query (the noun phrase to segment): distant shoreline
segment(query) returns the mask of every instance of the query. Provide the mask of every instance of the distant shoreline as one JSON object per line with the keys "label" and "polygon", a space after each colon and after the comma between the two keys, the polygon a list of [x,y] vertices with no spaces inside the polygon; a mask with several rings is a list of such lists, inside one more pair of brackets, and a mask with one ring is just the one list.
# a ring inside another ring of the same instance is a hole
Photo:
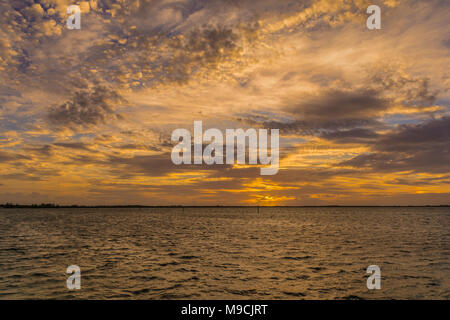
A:
{"label": "distant shoreline", "polygon": [[157,205],[153,206],[141,205],[110,205],[112,206],[104,205],[68,205],[46,204],[34,204],[30,205],[12,204],[9,203],[5,204],[0,204],[0,208],[28,208],[33,209],[52,208],[56,209],[73,208],[330,208],[339,207],[343,208],[350,207],[348,208],[354,207],[358,208],[365,207],[392,207],[399,208],[403,207],[407,208],[414,207],[450,207],[450,205],[337,205],[297,206],[247,206],[207,205],[202,206],[200,205],[185,206],[181,205]]}

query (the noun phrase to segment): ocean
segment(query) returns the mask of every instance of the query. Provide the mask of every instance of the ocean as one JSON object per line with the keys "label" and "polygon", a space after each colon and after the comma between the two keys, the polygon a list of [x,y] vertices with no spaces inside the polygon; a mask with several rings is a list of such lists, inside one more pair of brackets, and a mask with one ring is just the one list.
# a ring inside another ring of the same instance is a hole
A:
{"label": "ocean", "polygon": [[[261,207],[258,214],[257,208],[218,207],[214,208],[110,208],[0,209],[0,299],[450,299],[450,207]],[[78,265],[81,271],[81,290],[68,290],[66,268],[71,265]],[[368,265],[378,265],[381,271],[381,289],[369,290],[365,284],[370,275],[366,272]]]}

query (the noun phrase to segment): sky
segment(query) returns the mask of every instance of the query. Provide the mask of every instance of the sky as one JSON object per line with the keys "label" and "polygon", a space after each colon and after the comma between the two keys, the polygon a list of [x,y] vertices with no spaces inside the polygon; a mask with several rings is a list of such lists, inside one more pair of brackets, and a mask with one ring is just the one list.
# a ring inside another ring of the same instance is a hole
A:
{"label": "sky", "polygon": [[[387,0],[383,1],[345,0],[105,0],[77,2],[73,0],[5,0],[0,2],[0,202],[108,205],[433,205],[450,204],[450,1]],[[170,155],[174,144],[170,134],[178,127],[192,131],[195,120],[201,120],[204,128],[280,129],[280,166],[277,175],[261,176],[259,165],[173,165]],[[81,9],[81,30],[69,30],[66,26],[67,6],[78,3]],[[381,30],[368,30],[366,8],[373,3],[381,7]]]}

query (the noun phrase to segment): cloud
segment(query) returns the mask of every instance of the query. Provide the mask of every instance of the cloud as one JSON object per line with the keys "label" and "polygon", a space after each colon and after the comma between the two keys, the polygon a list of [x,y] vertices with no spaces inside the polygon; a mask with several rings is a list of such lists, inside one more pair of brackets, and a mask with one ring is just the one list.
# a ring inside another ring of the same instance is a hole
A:
{"label": "cloud", "polygon": [[438,91],[432,92],[430,90],[430,79],[425,77],[414,77],[404,72],[404,70],[398,69],[391,65],[384,66],[386,67],[381,68],[374,73],[370,79],[374,86],[380,88],[394,99],[405,105],[421,107],[431,106],[435,102]]}
{"label": "cloud", "polygon": [[362,144],[367,143],[375,139],[379,136],[377,133],[372,130],[365,128],[355,128],[353,129],[345,130],[329,131],[324,133],[319,137],[338,143],[357,143]]}
{"label": "cloud", "polygon": [[401,125],[391,133],[381,136],[379,140],[376,142],[374,147],[377,151],[398,152],[403,152],[418,151],[431,148],[435,148],[437,150],[443,148],[442,152],[448,150],[450,143],[450,117],[444,117],[439,119],[434,119],[424,123],[414,124],[407,124]]}
{"label": "cloud", "polygon": [[6,180],[13,180],[38,181],[42,181],[41,177],[22,173],[13,173],[9,174],[6,174],[0,175],[0,178]]}
{"label": "cloud", "polygon": [[[94,203],[149,202],[163,200],[167,203],[188,201],[196,204],[224,202],[233,204],[273,198],[288,204],[326,204],[338,202],[361,203],[388,198],[412,201],[418,188],[425,195],[417,202],[438,199],[437,193],[447,192],[448,152],[449,82],[447,69],[442,67],[450,64],[448,53],[448,1],[381,1],[383,30],[369,31],[365,28],[366,1],[296,0],[170,0],[90,1],[82,6],[82,30],[68,30],[65,26],[67,6],[76,2],[69,0],[44,0],[24,1],[0,1],[0,152],[1,170],[8,179],[8,195],[20,200],[47,197]],[[261,178],[258,167],[174,165],[170,161],[170,133],[176,127],[190,128],[193,120],[203,120],[206,127],[229,128],[248,127],[281,129],[280,171],[276,176]],[[54,190],[61,180],[57,173],[64,177],[64,188]]]}
{"label": "cloud", "polygon": [[313,94],[307,94],[298,98],[299,101],[293,105],[287,107],[287,110],[298,117],[314,121],[327,121],[330,119],[364,119],[372,117],[381,111],[385,110],[389,106],[387,102],[379,96],[379,93],[373,90],[339,90],[335,89],[333,90],[327,90]]}
{"label": "cloud", "polygon": [[11,152],[3,151],[0,150],[0,162],[6,162],[18,160],[27,160],[32,159],[28,156]]}
{"label": "cloud", "polygon": [[117,146],[114,146],[114,148],[116,148],[126,150],[146,150],[151,151],[160,152],[163,150],[158,146],[147,145],[141,144],[137,144],[131,143],[129,144],[125,144]]}
{"label": "cloud", "polygon": [[115,105],[122,101],[120,95],[113,90],[103,86],[98,86],[90,90],[77,91],[74,95],[73,99],[59,106],[51,108],[48,114],[48,118],[51,123],[57,126],[68,127],[87,127],[95,125],[103,124],[112,119],[121,119],[120,115],[115,112]]}
{"label": "cloud", "polygon": [[[303,135],[320,135],[325,138],[330,138],[334,136],[343,138],[347,134],[363,134],[366,138],[372,128],[380,127],[382,123],[376,118],[390,107],[390,101],[382,97],[381,92],[371,89],[326,89],[311,93],[307,93],[288,98],[282,101],[282,109],[290,118],[283,121],[271,120],[262,122],[262,127],[277,128],[287,134],[295,133]],[[250,123],[256,124],[262,121],[252,121],[250,118]]]}
{"label": "cloud", "polygon": [[374,171],[387,171],[391,172],[400,171],[426,172],[433,173],[448,173],[450,170],[450,141],[448,137],[450,136],[450,117],[442,117],[444,118],[431,120],[425,123],[410,125],[402,125],[392,132],[381,135],[370,143],[372,153],[359,155],[349,160],[340,163],[341,166],[349,166],[357,168],[368,168]]}
{"label": "cloud", "polygon": [[27,147],[23,148],[26,152],[43,156],[48,157],[50,157],[53,153],[55,148],[51,145],[45,145],[36,147],[35,146],[31,147]]}
{"label": "cloud", "polygon": [[54,146],[59,146],[65,148],[75,149],[79,150],[92,151],[89,144],[87,144],[80,142],[60,142],[58,143],[53,143]]}
{"label": "cloud", "polygon": [[150,177],[163,176],[169,173],[195,172],[221,170],[225,170],[232,165],[208,165],[204,164],[200,165],[184,165],[176,166],[171,160],[170,154],[166,153],[165,154],[151,155],[138,155],[131,157],[121,157],[112,155],[108,157],[107,163],[109,167],[113,169],[114,172],[118,172],[120,175],[131,176],[146,176]]}

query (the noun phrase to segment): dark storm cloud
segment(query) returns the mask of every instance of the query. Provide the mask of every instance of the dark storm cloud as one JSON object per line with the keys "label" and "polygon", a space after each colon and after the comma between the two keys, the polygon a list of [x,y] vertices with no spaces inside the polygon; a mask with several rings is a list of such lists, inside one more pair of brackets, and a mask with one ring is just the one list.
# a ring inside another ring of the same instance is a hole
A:
{"label": "dark storm cloud", "polygon": [[424,123],[411,125],[406,124],[401,126],[393,132],[380,137],[373,148],[379,151],[398,152],[409,152],[432,149],[445,151],[449,151],[450,141],[450,117],[444,117],[442,118],[429,121]]}
{"label": "dark storm cloud", "polygon": [[22,173],[13,173],[9,174],[6,174],[0,175],[0,179],[9,180],[13,180],[32,181],[42,181],[41,177]]}
{"label": "dark storm cloud", "polygon": [[[318,120],[296,120],[287,122],[273,121],[268,121],[263,123],[262,126],[269,129],[279,129],[281,133],[288,134],[315,135],[320,135],[327,138],[332,138],[334,134],[339,135],[339,132],[351,131],[351,133],[356,134],[359,132],[350,130],[359,130],[362,126],[368,131],[372,128],[378,128],[382,126],[380,122],[373,119],[352,119],[347,119],[330,120],[328,119]],[[254,125],[258,125],[258,122],[252,121],[248,121]],[[367,131],[365,135],[369,134]]]}
{"label": "dark storm cloud", "polygon": [[104,124],[110,119],[121,118],[115,111],[115,104],[120,103],[122,98],[113,90],[103,86],[98,86],[90,90],[83,90],[75,92],[73,99],[57,107],[51,108],[48,115],[48,118],[51,123],[57,126],[70,127],[75,126],[88,127],[93,125]]}
{"label": "dark storm cloud", "polygon": [[30,147],[22,148],[27,152],[28,152],[39,155],[48,157],[52,155],[55,148],[51,145],[42,145],[44,146],[34,147]]}
{"label": "dark storm cloud", "polygon": [[352,159],[343,162],[339,165],[360,168],[369,168],[376,171],[408,171],[438,173],[450,173],[450,117],[442,117],[444,118],[432,120],[428,122],[414,125],[403,125],[393,132],[382,135],[371,143],[371,153],[358,155]]}
{"label": "dark storm cloud", "polygon": [[130,143],[132,144],[125,144],[118,146],[114,146],[114,148],[125,150],[146,150],[158,152],[162,151],[162,150],[159,146],[155,146],[142,144],[134,144]]}
{"label": "dark storm cloud", "polygon": [[308,182],[313,183],[324,181],[334,177],[351,176],[358,172],[354,169],[340,168],[315,168],[309,169],[298,168],[294,168],[289,170],[280,170],[277,175],[271,176],[271,180],[276,182],[283,183],[287,183],[296,184],[299,182]]}
{"label": "dark storm cloud", "polygon": [[64,165],[70,165],[81,166],[93,164],[93,165],[102,166],[102,167],[107,165],[107,162],[102,159],[97,158],[99,157],[89,155],[81,154],[70,154],[66,156],[68,156],[68,160],[67,160],[60,162]]}
{"label": "dark storm cloud", "polygon": [[449,160],[450,162],[450,155],[449,150],[438,152],[427,150],[413,153],[373,153],[360,155],[350,160],[339,163],[343,166],[349,166],[362,169],[364,168],[372,170],[376,172],[395,172],[408,171],[434,173],[446,173],[450,171]]}
{"label": "dark storm cloud", "polygon": [[388,181],[388,183],[393,184],[407,185],[414,186],[421,185],[438,186],[444,184],[449,184],[450,186],[450,175],[446,175],[441,177],[425,178],[418,178],[420,179],[414,178],[413,179],[399,178],[393,179],[392,181]]}
{"label": "dark storm cloud", "polygon": [[113,173],[115,172],[120,175],[133,176],[163,176],[171,172],[182,172],[206,170],[224,170],[232,166],[228,165],[208,165],[204,164],[200,165],[182,165],[178,166],[172,163],[170,154],[153,155],[140,155],[129,158],[116,156],[109,156],[107,162]]}
{"label": "dark storm cloud", "polygon": [[370,143],[379,137],[378,131],[388,129],[389,125],[383,122],[379,117],[390,108],[396,105],[401,105],[420,109],[432,105],[436,100],[437,92],[431,92],[428,78],[417,78],[406,75],[395,69],[375,71],[368,79],[366,87],[358,88],[341,88],[323,89],[311,94],[305,94],[287,99],[282,102],[281,109],[287,113],[291,119],[282,121],[276,120],[261,119],[261,116],[248,116],[238,120],[257,126],[280,129],[280,133],[289,134],[314,135],[338,143]]}
{"label": "dark storm cloud", "polygon": [[353,129],[346,130],[330,131],[326,132],[321,135],[321,139],[322,138],[333,141],[339,143],[366,143],[376,139],[379,135],[375,132],[369,129],[363,128],[355,128]]}
{"label": "dark storm cloud", "polygon": [[287,134],[318,135],[327,139],[331,139],[344,141],[347,138],[353,141],[360,139],[365,140],[376,136],[375,129],[383,127],[382,123],[375,119],[377,115],[389,108],[390,103],[387,99],[383,98],[379,91],[370,89],[358,89],[354,90],[334,89],[327,89],[314,94],[308,94],[299,96],[283,101],[282,110],[286,112],[293,119],[285,121],[262,119],[260,115],[243,117],[239,118],[240,121],[249,123],[254,126],[261,126],[266,128],[279,129],[281,133]]}
{"label": "dark storm cloud", "polygon": [[58,142],[60,143],[55,143],[52,145],[57,146],[67,148],[80,150],[91,151],[90,146],[91,145],[80,142]]}
{"label": "dark storm cloud", "polygon": [[298,102],[290,101],[290,105],[285,110],[296,116],[310,120],[328,121],[328,119],[367,119],[381,111],[386,110],[389,106],[388,102],[384,99],[380,97],[379,92],[372,90],[352,90],[334,89],[327,90],[318,94],[312,94],[301,96]]}
{"label": "dark storm cloud", "polygon": [[6,151],[1,151],[0,149],[0,162],[6,162],[18,160],[30,160],[31,158],[31,157],[15,153]]}
{"label": "dark storm cloud", "polygon": [[15,162],[10,165],[21,172],[16,171],[12,168],[6,172],[4,172],[0,175],[0,179],[8,180],[29,181],[45,181],[49,178],[59,176],[61,175],[61,171],[53,167],[49,168],[44,168],[38,164],[38,165],[28,162]]}

